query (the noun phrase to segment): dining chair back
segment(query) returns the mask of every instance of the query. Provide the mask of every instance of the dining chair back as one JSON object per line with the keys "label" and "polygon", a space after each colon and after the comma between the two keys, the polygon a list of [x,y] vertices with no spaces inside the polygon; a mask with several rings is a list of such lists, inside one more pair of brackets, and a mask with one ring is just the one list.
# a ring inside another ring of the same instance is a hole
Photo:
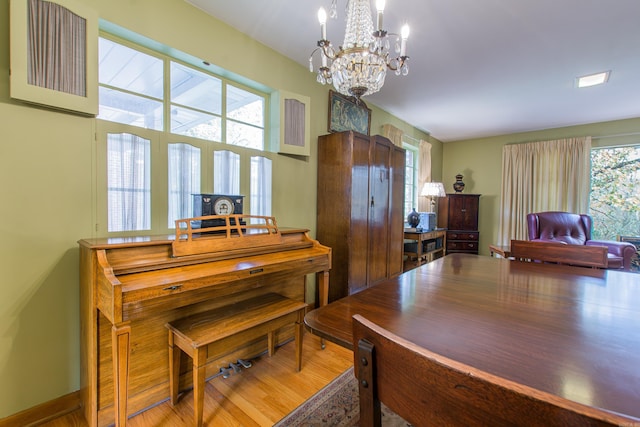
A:
{"label": "dining chair back", "polygon": [[523,240],[511,240],[510,253],[511,257],[520,261],[531,261],[548,262],[596,268],[607,268],[608,263],[607,254],[607,247],[603,246],[593,246],[566,244],[559,242],[527,241]]}
{"label": "dining chair back", "polygon": [[636,420],[582,404],[510,381],[439,355],[402,338],[359,315],[353,315],[353,326],[354,366],[359,385],[360,426],[381,426],[381,402],[407,422],[417,427],[430,425],[445,426],[557,426],[580,425],[599,426],[632,425]]}

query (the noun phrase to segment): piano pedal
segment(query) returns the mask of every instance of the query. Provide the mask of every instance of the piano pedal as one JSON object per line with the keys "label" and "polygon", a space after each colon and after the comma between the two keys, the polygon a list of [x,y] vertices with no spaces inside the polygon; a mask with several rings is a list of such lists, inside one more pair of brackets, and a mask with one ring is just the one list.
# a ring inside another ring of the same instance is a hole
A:
{"label": "piano pedal", "polygon": [[240,364],[236,363],[230,363],[229,368],[234,369],[232,370],[236,373],[241,373],[242,369],[242,367]]}
{"label": "piano pedal", "polygon": [[222,373],[223,377],[224,378],[226,379],[230,377],[231,373],[231,369],[222,367],[220,369],[220,373]]}
{"label": "piano pedal", "polygon": [[239,364],[246,369],[250,368],[252,366],[252,362],[248,360],[240,359],[238,359],[237,362]]}

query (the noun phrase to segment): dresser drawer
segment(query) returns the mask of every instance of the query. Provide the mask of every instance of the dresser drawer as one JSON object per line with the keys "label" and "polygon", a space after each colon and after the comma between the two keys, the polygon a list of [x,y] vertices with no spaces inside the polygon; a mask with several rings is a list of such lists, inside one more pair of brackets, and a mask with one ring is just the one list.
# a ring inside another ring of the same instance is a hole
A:
{"label": "dresser drawer", "polygon": [[451,241],[447,240],[447,253],[460,252],[474,253],[478,253],[478,242],[470,241]]}
{"label": "dresser drawer", "polygon": [[479,238],[479,232],[475,231],[447,231],[447,241],[461,241],[459,240],[468,241],[473,241],[477,242]]}

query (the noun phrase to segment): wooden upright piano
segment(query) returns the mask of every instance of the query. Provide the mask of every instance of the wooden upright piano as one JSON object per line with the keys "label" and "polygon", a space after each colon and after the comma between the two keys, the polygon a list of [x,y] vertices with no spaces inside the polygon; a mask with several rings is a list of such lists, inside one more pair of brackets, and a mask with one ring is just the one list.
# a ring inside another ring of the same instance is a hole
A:
{"label": "wooden upright piano", "polygon": [[[270,228],[266,235],[251,240],[246,226],[237,232],[223,235],[190,233],[185,241],[178,226],[176,236],[157,236],[92,239],[80,240],[81,364],[81,391],[84,414],[90,426],[125,425],[127,417],[169,398],[169,379],[166,323],[185,316],[269,292],[275,292],[290,298],[304,300],[307,274],[316,274],[319,305],[327,304],[331,249],[310,238],[308,230]],[[266,337],[252,342],[242,343],[217,360],[209,361],[207,377],[241,358],[253,358],[267,349]],[[292,329],[278,332],[278,343],[284,342],[294,334]],[[187,388],[191,383],[189,369],[185,363],[181,381]]]}

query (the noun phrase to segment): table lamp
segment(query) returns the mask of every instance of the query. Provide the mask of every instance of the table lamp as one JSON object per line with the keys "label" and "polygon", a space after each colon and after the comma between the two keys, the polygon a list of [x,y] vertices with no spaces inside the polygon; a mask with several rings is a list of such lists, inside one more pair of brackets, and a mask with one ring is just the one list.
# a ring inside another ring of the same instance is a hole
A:
{"label": "table lamp", "polygon": [[437,182],[425,182],[422,188],[420,195],[425,196],[430,198],[430,212],[435,213],[435,207],[436,203],[435,198],[438,197],[445,197],[446,194],[443,183]]}

